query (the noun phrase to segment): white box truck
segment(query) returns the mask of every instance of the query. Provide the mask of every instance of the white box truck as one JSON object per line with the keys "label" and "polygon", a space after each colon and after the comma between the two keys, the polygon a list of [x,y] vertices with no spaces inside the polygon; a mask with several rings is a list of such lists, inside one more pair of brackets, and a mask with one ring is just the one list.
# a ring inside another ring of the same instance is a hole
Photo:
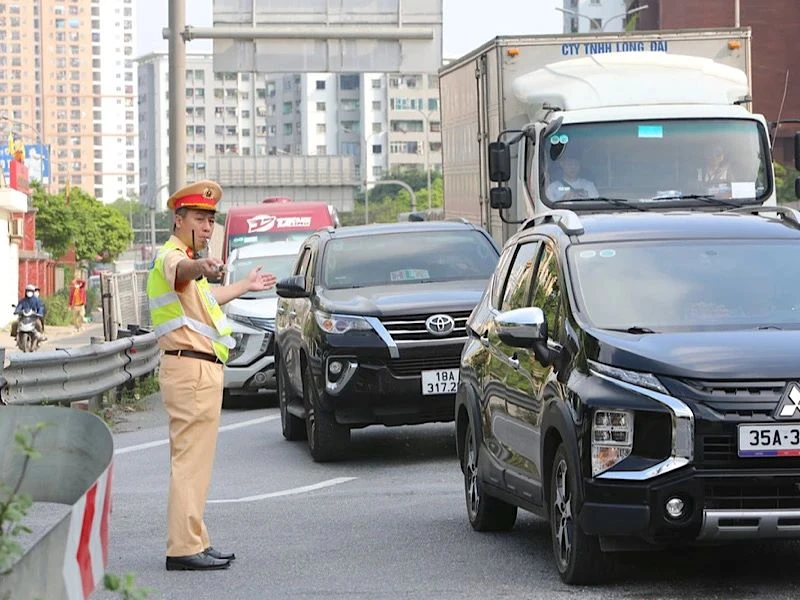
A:
{"label": "white box truck", "polygon": [[668,31],[603,34],[548,35],[496,38],[440,70],[445,217],[468,219],[487,228],[498,241],[505,241],[525,219],[558,208],[581,211],[693,208],[726,208],[731,205],[772,205],[776,203],[768,124],[763,117],[750,112],[750,28]]}

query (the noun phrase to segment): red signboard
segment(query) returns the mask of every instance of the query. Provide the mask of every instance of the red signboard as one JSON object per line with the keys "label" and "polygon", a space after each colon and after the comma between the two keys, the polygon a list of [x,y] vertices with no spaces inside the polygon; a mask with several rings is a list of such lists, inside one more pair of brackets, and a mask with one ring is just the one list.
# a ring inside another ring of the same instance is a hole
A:
{"label": "red signboard", "polygon": [[28,169],[23,162],[16,160],[12,160],[10,163],[10,187],[28,195],[30,194],[29,177]]}

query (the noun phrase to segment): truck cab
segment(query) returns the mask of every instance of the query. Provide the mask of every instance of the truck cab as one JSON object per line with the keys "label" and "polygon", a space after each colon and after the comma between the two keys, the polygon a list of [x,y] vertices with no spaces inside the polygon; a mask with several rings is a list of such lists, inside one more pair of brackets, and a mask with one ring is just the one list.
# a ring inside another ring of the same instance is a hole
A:
{"label": "truck cab", "polygon": [[558,208],[581,212],[660,210],[711,210],[777,204],[768,124],[764,117],[750,111],[750,29],[732,29],[536,36],[500,36],[440,70],[445,217],[467,219],[486,227],[499,242],[506,242],[526,219]]}
{"label": "truck cab", "polygon": [[[776,200],[767,126],[764,117],[747,111],[748,85],[744,72],[708,59],[689,56],[613,54],[562,62],[517,78],[511,86],[518,101],[526,107],[530,122],[521,128],[514,157],[513,189],[494,192],[493,208],[510,209],[518,198],[517,207],[506,220],[518,220],[558,208],[587,211],[653,208],[659,209],[775,205]],[[503,164],[505,152],[513,153],[503,137],[490,146],[490,153]],[[505,176],[502,170],[494,174],[502,184]]]}

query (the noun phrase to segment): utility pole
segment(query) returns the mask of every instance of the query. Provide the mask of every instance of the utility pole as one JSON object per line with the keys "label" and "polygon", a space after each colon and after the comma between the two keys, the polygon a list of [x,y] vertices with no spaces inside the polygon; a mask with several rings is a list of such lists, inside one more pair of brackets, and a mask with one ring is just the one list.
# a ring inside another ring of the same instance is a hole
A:
{"label": "utility pole", "polygon": [[173,193],[185,185],[186,167],[186,128],[185,105],[185,85],[186,49],[183,34],[186,27],[186,21],[185,0],[169,0],[169,24],[168,31],[163,31],[169,42],[169,56],[168,60],[169,78],[169,186]]}
{"label": "utility pole", "polygon": [[740,0],[734,0],[734,24],[736,28],[740,27]]}

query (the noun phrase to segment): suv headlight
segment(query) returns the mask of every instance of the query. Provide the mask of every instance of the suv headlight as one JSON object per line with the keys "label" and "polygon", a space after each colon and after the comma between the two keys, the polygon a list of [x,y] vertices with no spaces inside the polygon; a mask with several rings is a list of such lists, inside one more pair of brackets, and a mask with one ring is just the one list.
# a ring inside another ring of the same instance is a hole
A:
{"label": "suv headlight", "polygon": [[631,454],[633,444],[634,416],[632,412],[621,410],[609,410],[603,409],[595,411],[592,422],[592,439],[591,446],[592,476],[597,475],[613,467]]}
{"label": "suv headlight", "polygon": [[363,318],[359,317],[331,314],[320,311],[315,311],[315,316],[317,323],[322,330],[330,334],[343,334],[352,331],[366,331],[372,329],[371,325]]}

